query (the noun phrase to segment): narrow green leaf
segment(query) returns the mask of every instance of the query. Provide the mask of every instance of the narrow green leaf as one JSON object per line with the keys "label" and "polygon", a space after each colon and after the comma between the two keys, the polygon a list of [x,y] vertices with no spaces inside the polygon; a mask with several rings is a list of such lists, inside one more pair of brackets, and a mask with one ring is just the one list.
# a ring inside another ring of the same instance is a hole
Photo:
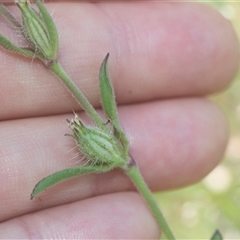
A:
{"label": "narrow green leaf", "polygon": [[106,165],[99,166],[95,165],[84,165],[82,166],[73,168],[65,169],[48,176],[49,177],[44,178],[36,184],[31,195],[31,200],[35,197],[40,193],[50,187],[56,184],[71,178],[76,177],[80,175],[92,173],[102,173],[110,171],[114,166]]}
{"label": "narrow green leaf", "polygon": [[20,48],[6,38],[4,36],[0,35],[0,46],[1,46],[7,50],[11,51],[24,56],[29,58],[33,58],[37,56],[38,58],[38,54],[34,53],[31,49],[24,48]]}
{"label": "narrow green leaf", "polygon": [[21,25],[16,19],[9,11],[1,2],[0,4],[0,12],[11,24],[15,27],[19,28],[23,27]]}
{"label": "narrow green leaf", "polygon": [[108,63],[109,53],[108,53],[105,58],[101,66],[100,71],[99,80],[100,78],[100,87],[101,99],[104,110],[107,115],[111,121],[114,121],[118,119],[117,112],[117,108],[115,98],[115,96],[111,80],[110,79],[108,69]]}
{"label": "narrow green leaf", "polygon": [[126,151],[128,152],[128,148],[129,144],[124,133],[121,128],[119,122],[118,117],[117,108],[113,86],[109,76],[108,65],[108,63],[109,53],[108,53],[105,58],[102,64],[100,69],[99,80],[101,99],[103,108],[105,112],[112,124],[114,128],[114,133],[117,138],[121,140],[124,146]]}
{"label": "narrow green leaf", "polygon": [[211,240],[223,240],[223,238],[219,230],[216,230],[216,231],[211,238]]}
{"label": "narrow green leaf", "polygon": [[57,55],[59,47],[59,39],[57,30],[54,22],[51,16],[48,12],[44,5],[42,4],[40,0],[35,0],[35,2],[41,14],[43,20],[45,24],[45,26],[48,32],[52,46],[53,51],[56,53],[55,59],[57,56]]}

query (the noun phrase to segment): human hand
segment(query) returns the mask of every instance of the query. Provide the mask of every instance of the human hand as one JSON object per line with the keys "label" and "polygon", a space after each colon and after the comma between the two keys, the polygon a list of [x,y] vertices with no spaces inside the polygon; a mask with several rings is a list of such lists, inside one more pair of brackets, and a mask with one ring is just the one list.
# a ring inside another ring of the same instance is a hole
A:
{"label": "human hand", "polygon": [[[231,25],[218,14],[204,5],[190,3],[133,2],[129,3],[59,3],[55,2],[47,5],[55,20],[60,34],[60,51],[59,60],[65,69],[95,106],[99,106],[98,70],[105,54],[110,51],[111,57],[109,62],[111,76],[116,92],[121,123],[130,141],[131,153],[137,162],[144,177],[153,191],[157,191],[185,186],[201,179],[220,161],[227,141],[227,127],[223,116],[213,104],[201,97],[220,90],[229,83],[238,67],[238,42]],[[115,170],[106,174],[93,174],[69,180],[48,190],[32,201],[29,197],[35,184],[44,177],[59,170],[79,164],[80,156],[76,158],[77,150],[69,151],[74,145],[72,139],[62,136],[70,132],[64,119],[72,117],[72,109],[78,109],[77,105],[63,86],[57,81],[56,77],[43,68],[41,64],[9,53],[2,49],[0,53],[1,63],[1,120],[0,126],[1,140],[0,148],[1,208],[1,217],[0,234],[1,238],[35,239],[48,238],[109,238],[159,238],[160,232],[151,214],[143,201],[130,182],[121,171]]]}

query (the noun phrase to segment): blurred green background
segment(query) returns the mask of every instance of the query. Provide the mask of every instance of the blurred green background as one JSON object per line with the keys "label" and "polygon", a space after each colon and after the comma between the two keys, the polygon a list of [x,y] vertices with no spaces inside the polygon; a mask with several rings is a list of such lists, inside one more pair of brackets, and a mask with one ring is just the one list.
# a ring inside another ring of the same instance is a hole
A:
{"label": "blurred green background", "polygon": [[[219,228],[225,239],[240,239],[240,70],[232,84],[226,91],[210,97],[222,110],[228,119],[230,131],[230,140],[225,155],[221,164],[215,169],[201,182],[192,186],[178,190],[169,192],[157,193],[155,195],[173,231],[178,239],[210,239],[215,229]],[[240,39],[240,1],[206,1],[206,3],[217,9],[223,16],[232,22]]]}

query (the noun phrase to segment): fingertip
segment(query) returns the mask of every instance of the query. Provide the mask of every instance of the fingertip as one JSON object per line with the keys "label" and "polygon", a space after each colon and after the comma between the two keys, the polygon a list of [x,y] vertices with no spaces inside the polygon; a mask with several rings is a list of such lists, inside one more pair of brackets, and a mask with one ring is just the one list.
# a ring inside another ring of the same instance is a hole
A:
{"label": "fingertip", "polygon": [[[165,190],[175,188],[183,187],[197,182],[209,173],[222,159],[226,146],[228,138],[228,128],[226,120],[224,116],[218,108],[208,100],[199,98],[188,98],[186,99],[175,99],[141,105],[141,110],[138,106],[132,108],[131,115],[128,115],[127,125],[128,129],[125,131],[128,133],[131,144],[131,153],[139,164],[145,178],[153,190]],[[124,118],[124,111],[120,112]],[[139,129],[146,129],[147,125],[147,132]],[[150,113],[154,112],[154,116]]]}

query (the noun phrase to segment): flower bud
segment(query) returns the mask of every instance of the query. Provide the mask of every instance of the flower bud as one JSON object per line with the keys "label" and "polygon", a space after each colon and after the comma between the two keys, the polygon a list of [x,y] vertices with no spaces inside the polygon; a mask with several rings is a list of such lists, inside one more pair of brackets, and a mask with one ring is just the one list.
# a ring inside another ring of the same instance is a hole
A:
{"label": "flower bud", "polygon": [[35,51],[37,55],[39,55],[45,60],[52,61],[56,59],[58,51],[58,38],[56,29],[54,24],[50,16],[47,12],[43,5],[37,0],[36,3],[40,11],[41,12],[37,12],[34,8],[31,7],[29,0],[17,0],[16,2],[22,13],[23,22],[23,26],[22,32],[25,37]]}
{"label": "flower bud", "polygon": [[94,164],[114,164],[118,163],[124,166],[128,158],[125,153],[121,146],[117,140],[110,131],[108,132],[101,129],[97,127],[85,127],[76,114],[75,118],[70,121],[68,119],[69,127],[73,132],[73,136],[85,157],[90,160]]}

